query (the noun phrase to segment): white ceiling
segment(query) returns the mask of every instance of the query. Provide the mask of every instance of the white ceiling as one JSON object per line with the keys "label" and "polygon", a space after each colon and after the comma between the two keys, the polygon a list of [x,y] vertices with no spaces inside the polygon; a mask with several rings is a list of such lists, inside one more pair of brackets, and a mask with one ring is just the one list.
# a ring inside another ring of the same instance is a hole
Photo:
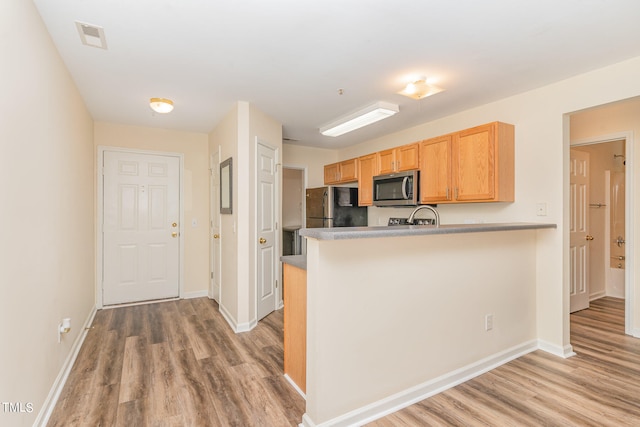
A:
{"label": "white ceiling", "polygon": [[[623,0],[301,0],[33,0],[96,122],[101,121],[209,133],[238,100],[249,102],[283,124],[283,136],[304,145],[332,148],[347,146],[640,55],[640,0]],[[322,136],[317,129],[344,114],[377,101],[399,103],[400,113],[389,119],[336,138]],[[419,101],[396,94],[412,75],[434,78],[447,91]],[[74,21],[79,21],[103,27],[108,50],[82,45]],[[147,105],[150,97],[173,98],[176,108],[170,115],[154,115]]]}

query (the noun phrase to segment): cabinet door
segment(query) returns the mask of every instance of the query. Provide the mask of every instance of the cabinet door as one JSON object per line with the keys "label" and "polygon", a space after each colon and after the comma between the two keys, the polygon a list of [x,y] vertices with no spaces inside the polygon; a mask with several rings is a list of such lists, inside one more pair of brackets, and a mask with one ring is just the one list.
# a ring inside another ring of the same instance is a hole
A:
{"label": "cabinet door", "polygon": [[496,195],[495,180],[495,162],[496,158],[495,135],[495,124],[488,124],[462,131],[455,134],[453,143],[454,175],[455,199],[461,201],[473,201],[494,200]]}
{"label": "cabinet door", "polygon": [[363,156],[358,159],[358,202],[359,206],[373,206],[373,176],[377,175],[377,162],[376,153]]}
{"label": "cabinet door", "polygon": [[389,149],[387,150],[381,151],[377,153],[377,166],[379,174],[384,174],[391,173],[395,172],[395,149]]}
{"label": "cabinet door", "polygon": [[357,164],[357,159],[350,159],[340,163],[339,178],[340,182],[350,182],[357,181],[358,178],[357,173],[358,169]]}
{"label": "cabinet door", "polygon": [[339,166],[338,162],[333,164],[325,165],[324,168],[324,185],[339,183]]}
{"label": "cabinet door", "polygon": [[451,169],[452,135],[446,135],[444,136],[426,140],[421,143],[420,162],[420,199],[421,203],[432,203],[452,201],[452,176]]}
{"label": "cabinet door", "polygon": [[283,267],[284,315],[284,371],[299,388],[304,392],[306,391],[306,352],[307,286],[307,271],[285,263]]}
{"label": "cabinet door", "polygon": [[397,171],[403,171],[414,170],[419,169],[420,165],[419,161],[420,145],[419,143],[413,143],[396,148],[395,158],[396,162],[395,166]]}

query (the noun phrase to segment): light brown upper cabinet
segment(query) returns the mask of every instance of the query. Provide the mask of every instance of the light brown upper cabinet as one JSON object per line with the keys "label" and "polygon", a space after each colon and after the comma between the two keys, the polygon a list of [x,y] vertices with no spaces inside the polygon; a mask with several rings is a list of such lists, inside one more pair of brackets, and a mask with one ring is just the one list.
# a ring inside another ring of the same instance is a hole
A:
{"label": "light brown upper cabinet", "polygon": [[413,143],[378,152],[377,154],[378,162],[378,174],[384,174],[419,169],[420,165],[419,161],[420,143]]}
{"label": "light brown upper cabinet", "polygon": [[514,201],[514,125],[498,122],[494,122],[444,136],[426,140],[421,143],[421,203],[442,203]]}
{"label": "light brown upper cabinet", "polygon": [[358,202],[359,206],[373,206],[373,176],[377,175],[377,158],[376,153],[361,156],[358,160]]}
{"label": "light brown upper cabinet", "polygon": [[354,158],[340,162],[327,165],[324,166],[324,181],[325,185],[346,183],[350,182],[354,182],[358,180],[358,159]]}
{"label": "light brown upper cabinet", "polygon": [[420,174],[420,202],[425,204],[430,203],[438,203],[447,201],[451,201],[453,193],[452,182],[452,166],[451,162],[452,148],[452,135],[445,135],[438,137],[429,139],[421,142],[421,153],[420,157],[421,161]]}

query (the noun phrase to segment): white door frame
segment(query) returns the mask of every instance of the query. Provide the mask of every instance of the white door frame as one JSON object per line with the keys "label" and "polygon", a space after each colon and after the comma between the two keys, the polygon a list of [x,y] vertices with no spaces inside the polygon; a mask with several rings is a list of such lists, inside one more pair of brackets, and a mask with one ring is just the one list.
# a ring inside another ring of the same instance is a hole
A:
{"label": "white door frame", "polygon": [[[262,145],[271,149],[275,152],[275,191],[274,198],[276,237],[274,246],[276,255],[274,262],[274,276],[277,282],[274,310],[278,309],[283,299],[281,277],[282,276],[280,259],[281,249],[281,207],[282,203],[281,198],[281,185],[282,165],[280,162],[280,155],[281,149],[256,136],[254,143],[254,182],[257,182],[258,156],[258,145]],[[253,285],[255,298],[254,321],[258,318],[258,274],[257,267],[258,247],[254,244],[255,275]],[[253,242],[257,242],[258,216],[257,188],[256,188],[253,201],[254,209],[254,235]]]}
{"label": "white door frame", "polygon": [[[219,208],[219,197],[216,204],[214,195],[212,191],[212,187],[210,184],[210,224],[209,228],[210,234],[209,236],[211,257],[210,262],[210,273],[211,273],[209,289],[209,298],[213,299],[220,303],[222,289],[220,285],[221,283],[221,268],[222,263],[220,250],[216,252],[214,249],[215,242],[212,234],[213,228],[213,217],[216,216],[212,209]],[[219,180],[219,168],[221,153],[221,148],[219,145],[217,151],[210,155],[210,170],[212,175],[210,178],[210,183],[213,183],[213,175],[216,174]],[[220,215],[218,211],[218,223],[216,229],[220,232]],[[216,264],[214,257],[218,257],[218,269],[215,268]],[[217,282],[218,286],[218,290],[213,289],[213,285]],[[217,281],[214,281],[213,275],[217,275]],[[220,186],[219,181],[217,186]]]}
{"label": "white door frame", "polygon": [[[183,174],[184,168],[184,155],[181,153],[152,151],[108,146],[98,146],[97,151],[96,168],[97,180],[96,221],[96,279],[95,283],[96,307],[98,309],[104,308],[103,305],[103,236],[102,229],[103,225],[104,195],[104,180],[103,167],[104,151],[110,151],[146,155],[157,155],[175,157],[179,158],[179,177],[180,181],[179,190],[179,232],[181,237],[184,237],[184,190],[183,186],[184,180]],[[179,296],[181,299],[183,295],[184,277],[184,238],[180,238],[179,241]]]}
{"label": "white door frame", "polygon": [[627,243],[625,246],[625,259],[631,261],[625,263],[625,333],[636,337],[640,337],[640,330],[633,330],[633,322],[635,294],[635,260],[633,240],[634,232],[634,218],[633,214],[634,198],[634,143],[632,131],[616,133],[586,138],[578,140],[574,140],[570,142],[570,148],[578,146],[591,145],[616,141],[625,140],[625,158],[626,162],[625,171],[625,240]]}

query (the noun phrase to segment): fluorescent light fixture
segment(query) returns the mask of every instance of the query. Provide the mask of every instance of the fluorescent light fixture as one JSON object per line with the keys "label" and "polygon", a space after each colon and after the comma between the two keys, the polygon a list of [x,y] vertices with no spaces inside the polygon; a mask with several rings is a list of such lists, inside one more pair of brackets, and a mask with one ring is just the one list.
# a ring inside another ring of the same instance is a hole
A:
{"label": "fluorescent light fixture", "polygon": [[411,98],[419,100],[424,98],[438,93],[443,91],[444,89],[441,88],[428,83],[427,84],[426,78],[423,77],[415,81],[411,82],[402,90],[398,93]]}
{"label": "fluorescent light fixture", "polygon": [[320,128],[322,135],[335,137],[360,128],[391,116],[400,111],[398,105],[380,101],[366,107],[358,111],[343,117],[329,124]]}
{"label": "fluorescent light fixture", "polygon": [[173,106],[173,101],[169,99],[161,98],[150,98],[150,105],[151,109],[158,113],[164,114],[172,111],[174,107]]}

